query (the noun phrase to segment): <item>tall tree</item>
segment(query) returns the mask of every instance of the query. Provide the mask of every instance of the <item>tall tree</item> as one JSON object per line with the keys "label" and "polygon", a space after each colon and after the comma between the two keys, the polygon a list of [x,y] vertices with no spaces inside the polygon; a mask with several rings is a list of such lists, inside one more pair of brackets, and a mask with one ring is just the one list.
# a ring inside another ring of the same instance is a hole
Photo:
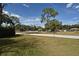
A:
{"label": "tall tree", "polygon": [[[19,19],[17,17],[8,15],[4,13],[3,14],[3,10],[6,4],[0,3],[0,36],[14,36],[15,34],[15,26],[13,26],[17,23],[19,23]],[[14,22],[15,20],[15,24]],[[5,26],[4,27],[4,25],[5,25]]]}
{"label": "tall tree", "polygon": [[42,14],[41,18],[42,20],[40,21],[45,23],[45,27],[48,29],[53,30],[51,31],[55,31],[56,27],[60,24],[59,23],[55,18],[58,14],[58,12],[53,8],[46,8],[42,10]]}
{"label": "tall tree", "polygon": [[2,16],[3,10],[6,4],[0,3],[0,19],[2,19]]}
{"label": "tall tree", "polygon": [[55,18],[55,16],[59,14],[58,13],[54,8],[46,8],[42,10],[42,15],[41,20],[42,18],[41,22],[48,22],[51,18]]}

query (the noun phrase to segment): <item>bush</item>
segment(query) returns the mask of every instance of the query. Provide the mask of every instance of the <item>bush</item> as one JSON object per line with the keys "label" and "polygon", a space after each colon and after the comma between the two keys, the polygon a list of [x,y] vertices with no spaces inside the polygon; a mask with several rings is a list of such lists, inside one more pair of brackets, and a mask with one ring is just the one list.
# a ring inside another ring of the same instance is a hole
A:
{"label": "bush", "polygon": [[4,21],[6,22],[2,21],[0,21],[0,37],[8,37],[16,35],[15,34],[15,27],[13,23],[11,22]]}
{"label": "bush", "polygon": [[16,35],[15,34],[15,28],[0,28],[0,37],[8,37]]}

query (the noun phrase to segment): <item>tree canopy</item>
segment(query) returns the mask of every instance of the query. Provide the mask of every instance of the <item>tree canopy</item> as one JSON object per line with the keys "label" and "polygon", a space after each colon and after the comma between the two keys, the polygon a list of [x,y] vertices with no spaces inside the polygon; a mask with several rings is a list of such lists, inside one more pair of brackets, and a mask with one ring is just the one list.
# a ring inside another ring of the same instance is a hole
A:
{"label": "tree canopy", "polygon": [[62,24],[62,23],[55,19],[51,20],[45,24],[45,28],[49,30],[54,31],[58,29],[60,29],[60,28]]}
{"label": "tree canopy", "polygon": [[62,24],[57,20],[55,18],[58,14],[58,12],[53,8],[46,8],[42,10],[42,15],[41,20],[42,18],[41,22],[45,22],[45,25],[46,29],[51,29],[49,30],[54,31]]}
{"label": "tree canopy", "polygon": [[56,15],[57,17],[58,13],[54,8],[46,8],[42,10],[42,14],[41,17],[42,15],[41,20],[42,18],[41,22],[48,22],[50,19],[51,18],[53,17],[54,19]]}

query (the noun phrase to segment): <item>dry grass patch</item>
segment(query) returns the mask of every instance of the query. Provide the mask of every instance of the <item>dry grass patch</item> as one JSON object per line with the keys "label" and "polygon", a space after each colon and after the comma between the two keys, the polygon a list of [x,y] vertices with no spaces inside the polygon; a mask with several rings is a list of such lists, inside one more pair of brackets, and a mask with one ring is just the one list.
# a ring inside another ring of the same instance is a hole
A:
{"label": "dry grass patch", "polygon": [[20,35],[22,36],[17,36],[10,38],[0,38],[0,55],[7,55],[5,56],[9,55],[7,56],[12,55],[18,56],[22,55],[20,56],[24,55],[23,56],[29,55],[32,56],[30,55],[34,56],[35,54],[35,56],[40,55],[46,55],[44,56],[48,55],[46,56],[51,55],[79,55],[79,40],[77,39],[69,39],[61,38],[57,38],[53,37],[55,38],[49,37],[44,37],[34,36],[24,35],[26,36]]}

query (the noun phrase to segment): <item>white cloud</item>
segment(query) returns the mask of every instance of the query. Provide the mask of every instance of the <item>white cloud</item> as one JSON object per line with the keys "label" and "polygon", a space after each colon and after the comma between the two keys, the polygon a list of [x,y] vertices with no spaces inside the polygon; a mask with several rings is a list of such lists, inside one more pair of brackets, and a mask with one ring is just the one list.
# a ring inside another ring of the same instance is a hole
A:
{"label": "white cloud", "polygon": [[41,19],[38,17],[33,20],[37,21],[40,21]]}
{"label": "white cloud", "polygon": [[22,19],[26,20],[28,22],[39,22],[41,20],[40,17],[22,17]]}
{"label": "white cloud", "polygon": [[74,7],[76,8],[74,9],[77,9],[78,13],[79,11],[79,5],[78,5]]}
{"label": "white cloud", "polygon": [[41,20],[40,17],[21,17],[20,22],[23,24],[27,25],[31,25],[42,26],[43,24],[42,22],[41,24]]}
{"label": "white cloud", "polygon": [[75,5],[73,4],[75,3],[68,3],[70,4],[66,4],[66,8],[71,8],[79,12],[79,4]]}
{"label": "white cloud", "polygon": [[75,7],[75,8],[79,8],[79,5],[78,5],[76,6]]}
{"label": "white cloud", "polygon": [[75,20],[79,18],[77,17],[72,18]]}
{"label": "white cloud", "polygon": [[11,13],[11,16],[16,16],[14,17],[20,18],[21,16],[17,14]]}
{"label": "white cloud", "polygon": [[29,8],[29,5],[25,4],[23,4],[23,6]]}
{"label": "white cloud", "polygon": [[10,16],[14,16],[20,18],[21,16],[17,14],[13,13],[9,13],[8,11],[3,10],[3,13],[9,15]]}
{"label": "white cloud", "polygon": [[70,3],[66,5],[66,8],[68,8],[72,7],[73,3]]}
{"label": "white cloud", "polygon": [[8,15],[11,14],[7,11],[3,10],[3,14],[4,13]]}

